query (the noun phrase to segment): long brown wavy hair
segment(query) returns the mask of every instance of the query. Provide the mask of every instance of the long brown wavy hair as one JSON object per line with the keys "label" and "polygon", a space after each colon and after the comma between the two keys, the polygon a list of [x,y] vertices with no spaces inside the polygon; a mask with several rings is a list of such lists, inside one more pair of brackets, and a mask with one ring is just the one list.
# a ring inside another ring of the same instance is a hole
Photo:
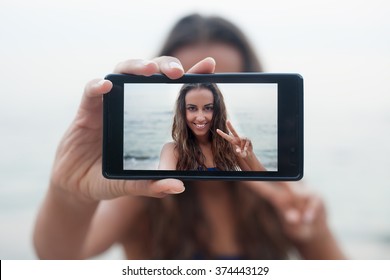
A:
{"label": "long brown wavy hair", "polygon": [[217,127],[223,131],[227,131],[227,127],[226,123],[227,117],[227,112],[223,96],[218,86],[214,83],[193,83],[189,84],[184,84],[180,90],[176,103],[172,131],[172,137],[176,144],[176,149],[179,156],[176,170],[207,170],[205,163],[205,158],[192,131],[188,126],[186,122],[186,106],[185,99],[188,92],[197,89],[207,89],[213,94],[213,114],[210,127],[209,138],[214,159],[215,166],[218,170],[229,171],[235,171],[239,170],[238,161],[231,144],[225,140],[216,133]]}
{"label": "long brown wavy hair", "polygon": [[[145,212],[139,216],[139,227],[134,230],[141,247],[144,248],[144,257],[154,259],[192,259],[199,256],[203,258],[220,258],[212,254],[207,236],[211,233],[211,226],[206,220],[197,189],[203,181],[191,182],[185,182],[186,190],[182,195],[168,196],[162,199],[145,198]],[[248,259],[285,259],[290,257],[289,253],[292,247],[290,243],[284,234],[276,211],[270,203],[239,182],[224,182],[228,192],[234,214],[231,218],[236,226],[235,234],[236,240],[241,250],[241,255],[236,257]],[[239,50],[244,62],[242,72],[262,72],[262,67],[249,42],[240,29],[232,23],[220,17],[214,16],[205,17],[198,14],[193,14],[180,19],[171,30],[158,56],[164,55],[173,56],[178,49],[184,46],[215,42],[227,44]],[[176,135],[176,141],[184,143],[182,136]],[[188,154],[194,154],[193,150]],[[179,127],[184,125],[175,124]]]}

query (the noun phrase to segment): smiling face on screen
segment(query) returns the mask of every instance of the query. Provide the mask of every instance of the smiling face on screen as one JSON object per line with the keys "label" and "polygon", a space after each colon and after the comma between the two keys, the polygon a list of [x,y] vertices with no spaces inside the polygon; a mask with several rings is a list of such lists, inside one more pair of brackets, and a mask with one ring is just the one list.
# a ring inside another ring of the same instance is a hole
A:
{"label": "smiling face on screen", "polygon": [[207,138],[209,133],[213,117],[214,105],[214,98],[212,93],[209,89],[203,88],[195,88],[187,92],[185,99],[186,115],[186,123],[189,128],[197,138]]}

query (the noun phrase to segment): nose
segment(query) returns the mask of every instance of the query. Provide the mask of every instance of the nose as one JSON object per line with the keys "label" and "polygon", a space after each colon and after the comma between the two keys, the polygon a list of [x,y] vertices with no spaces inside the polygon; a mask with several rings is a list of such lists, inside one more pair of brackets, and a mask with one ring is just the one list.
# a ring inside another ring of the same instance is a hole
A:
{"label": "nose", "polygon": [[204,121],[206,119],[202,111],[199,111],[196,116],[196,120],[199,121]]}

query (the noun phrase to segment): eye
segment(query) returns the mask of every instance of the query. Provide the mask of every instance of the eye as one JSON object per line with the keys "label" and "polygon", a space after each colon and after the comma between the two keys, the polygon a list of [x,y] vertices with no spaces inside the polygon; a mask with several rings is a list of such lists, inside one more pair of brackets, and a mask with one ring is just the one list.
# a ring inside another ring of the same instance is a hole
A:
{"label": "eye", "polygon": [[207,105],[209,106],[205,106],[204,110],[205,108],[205,111],[209,112],[213,111],[214,107],[213,109],[213,105]]}
{"label": "eye", "polygon": [[196,106],[190,105],[188,107],[187,105],[187,110],[191,112],[193,112],[197,110]]}

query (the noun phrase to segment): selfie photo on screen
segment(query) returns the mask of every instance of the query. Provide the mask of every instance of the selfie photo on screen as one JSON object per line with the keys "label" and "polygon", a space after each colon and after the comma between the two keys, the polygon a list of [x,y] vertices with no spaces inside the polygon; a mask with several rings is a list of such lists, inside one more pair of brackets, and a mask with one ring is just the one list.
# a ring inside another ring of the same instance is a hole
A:
{"label": "selfie photo on screen", "polygon": [[[238,162],[238,157],[244,156],[244,150],[250,147],[263,166],[268,171],[277,171],[277,131],[277,84],[273,83],[265,84],[235,84],[221,83],[212,87],[217,88],[222,99],[216,102],[210,92],[211,101],[199,106],[191,103],[201,102],[195,98],[195,102],[189,103],[183,100],[186,112],[193,116],[183,116],[179,109],[179,93],[185,85],[181,84],[140,84],[130,83],[124,85],[123,156],[123,170],[155,170],[159,168],[161,148],[167,143],[186,144],[192,146],[186,154],[178,154],[180,159],[191,156],[190,151],[200,149],[195,136],[204,134],[211,143],[215,143],[215,149],[227,149],[231,147],[233,160],[237,166],[229,168],[222,163],[211,162],[208,164],[197,162],[198,166],[192,166],[190,170],[202,170],[202,164],[206,168],[217,168],[221,170],[238,171],[243,169]],[[248,142],[240,155],[236,151],[239,147],[230,142],[235,133],[241,138]],[[232,125],[233,131],[227,127],[226,120]],[[226,161],[226,154],[220,157],[220,161]],[[176,119],[175,130],[173,130],[174,119]],[[222,102],[223,110],[219,108]],[[207,84],[203,84],[206,89]]]}

